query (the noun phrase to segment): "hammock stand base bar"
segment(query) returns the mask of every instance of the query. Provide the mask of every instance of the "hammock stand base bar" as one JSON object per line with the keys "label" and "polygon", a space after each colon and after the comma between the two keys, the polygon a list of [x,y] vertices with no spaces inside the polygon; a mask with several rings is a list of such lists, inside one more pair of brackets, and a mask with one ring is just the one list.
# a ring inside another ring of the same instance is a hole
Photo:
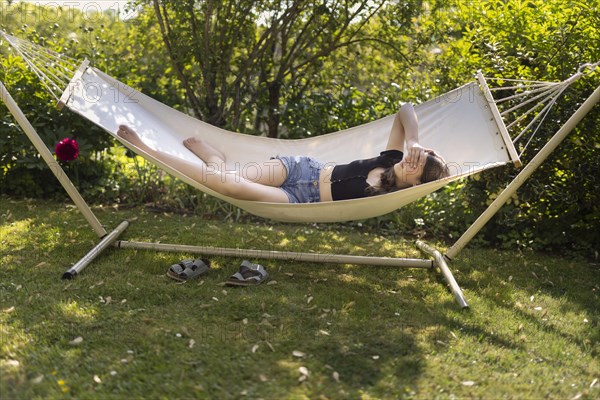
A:
{"label": "hammock stand base bar", "polygon": [[112,244],[113,244],[118,237],[129,225],[129,221],[123,221],[111,232],[102,238],[102,240],[80,260],[72,267],[67,270],[62,276],[62,279],[72,279],[86,267],[107,248]]}
{"label": "hammock stand base bar", "polygon": [[451,291],[455,298],[455,299],[461,308],[467,308],[469,307],[461,289],[455,279],[450,269],[447,264],[445,259],[440,252],[431,247],[425,243],[421,241],[417,241],[416,244],[419,249],[425,253],[433,257],[435,264],[448,284]]}
{"label": "hammock stand base bar", "polygon": [[346,255],[316,253],[296,252],[214,247],[170,244],[129,241],[116,241],[115,246],[119,248],[127,248],[147,250],[191,253],[207,255],[237,257],[241,258],[272,259],[292,261],[296,262],[329,263],[364,265],[396,267],[405,268],[418,268],[431,269],[437,266],[455,298],[461,308],[469,308],[468,304],[461,290],[445,260],[441,253],[421,241],[416,242],[418,249],[431,256],[434,260],[426,259],[402,258]]}
{"label": "hammock stand base bar", "polygon": [[282,260],[300,262],[344,264],[383,266],[410,268],[422,268],[426,269],[434,267],[432,260],[404,258],[329,254],[327,253],[316,253],[285,251],[262,250],[254,249],[231,248],[155,243],[128,241],[116,241],[115,246],[119,248],[130,248],[148,250],[174,252],[181,252],[217,256],[247,258]]}

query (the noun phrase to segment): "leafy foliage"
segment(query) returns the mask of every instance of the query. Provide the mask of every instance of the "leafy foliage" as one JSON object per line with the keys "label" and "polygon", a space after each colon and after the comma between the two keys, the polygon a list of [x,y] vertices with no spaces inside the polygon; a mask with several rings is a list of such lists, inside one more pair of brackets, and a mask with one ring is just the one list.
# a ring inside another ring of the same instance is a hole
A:
{"label": "leafy foliage", "polygon": [[[466,57],[477,60],[486,76],[560,82],[575,73],[581,64],[600,60],[600,48],[589,44],[600,43],[600,11],[586,2],[529,1],[518,2],[462,4],[461,15],[470,17],[463,29],[463,37],[448,44],[438,63],[459,67],[445,71],[448,80],[458,80],[467,73],[461,68],[473,64],[460,61]],[[600,213],[597,189],[600,185],[597,175],[600,159],[600,132],[597,127],[600,122],[600,115],[596,107],[519,191],[516,198],[502,209],[497,217],[486,226],[484,234],[490,241],[547,250],[578,249],[593,257],[600,244]],[[529,162],[560,126],[572,115],[582,102],[597,87],[599,74],[596,72],[577,82],[555,106],[551,114],[532,139],[522,156],[524,163]],[[467,188],[465,196],[470,207],[485,203],[483,198],[499,192],[508,180],[496,170]]]}

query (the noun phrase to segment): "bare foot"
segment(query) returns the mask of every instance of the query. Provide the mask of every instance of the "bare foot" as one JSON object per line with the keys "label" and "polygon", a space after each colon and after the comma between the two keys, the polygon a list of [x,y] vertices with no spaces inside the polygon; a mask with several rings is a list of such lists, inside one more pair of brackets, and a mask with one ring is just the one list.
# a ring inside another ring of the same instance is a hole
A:
{"label": "bare foot", "polygon": [[225,162],[225,155],[221,152],[209,144],[205,141],[194,137],[191,137],[183,141],[184,146],[194,153],[198,157],[207,163],[215,163],[220,164]]}
{"label": "bare foot", "polygon": [[137,147],[141,149],[147,148],[147,146],[141,139],[137,134],[137,133],[127,126],[121,125],[117,131],[117,135]]}

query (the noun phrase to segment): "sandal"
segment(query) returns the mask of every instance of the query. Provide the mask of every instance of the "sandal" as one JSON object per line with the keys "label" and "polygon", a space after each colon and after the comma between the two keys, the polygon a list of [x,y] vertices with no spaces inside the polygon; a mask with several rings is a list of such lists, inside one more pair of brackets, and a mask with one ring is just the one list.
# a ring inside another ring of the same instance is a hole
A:
{"label": "sandal", "polygon": [[195,260],[184,260],[177,264],[172,265],[167,272],[168,277],[178,281],[183,282],[200,276],[205,274],[209,271],[210,267],[210,261],[206,259],[201,259],[199,258]]}
{"label": "sandal", "polygon": [[232,286],[249,286],[259,284],[268,278],[268,274],[265,268],[261,265],[252,263],[247,260],[244,260],[239,267],[239,271],[231,276],[225,283],[225,285]]}

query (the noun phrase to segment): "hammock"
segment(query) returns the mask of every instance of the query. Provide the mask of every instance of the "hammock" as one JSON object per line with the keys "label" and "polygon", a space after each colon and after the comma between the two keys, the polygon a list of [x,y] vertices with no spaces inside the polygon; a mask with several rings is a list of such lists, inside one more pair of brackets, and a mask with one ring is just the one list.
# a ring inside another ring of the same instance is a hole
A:
{"label": "hammock", "polygon": [[[251,172],[254,165],[276,155],[302,155],[313,156],[325,163],[345,163],[358,159],[369,158],[384,150],[393,120],[392,116],[364,125],[331,134],[298,140],[286,140],[244,135],[217,128],[172,109],[140,93],[127,88],[121,83],[96,69],[88,67],[71,82],[68,91],[67,107],[105,129],[119,140],[115,133],[120,123],[132,127],[149,146],[157,150],[174,155],[201,169],[204,163],[183,146],[182,141],[191,136],[201,137],[226,154],[229,161],[226,169]],[[449,178],[380,196],[342,201],[301,204],[271,203],[239,200],[222,195],[189,178],[184,174],[145,153],[141,155],[170,173],[202,191],[233,204],[255,215],[281,221],[300,222],[329,222],[368,218],[388,213],[436,190],[454,180],[491,167],[504,164],[510,160],[506,144],[498,133],[499,129],[477,84],[472,83],[415,108],[420,122],[420,140],[423,145],[440,151],[448,162],[452,174]],[[122,140],[124,145],[139,153],[139,150]]]}

